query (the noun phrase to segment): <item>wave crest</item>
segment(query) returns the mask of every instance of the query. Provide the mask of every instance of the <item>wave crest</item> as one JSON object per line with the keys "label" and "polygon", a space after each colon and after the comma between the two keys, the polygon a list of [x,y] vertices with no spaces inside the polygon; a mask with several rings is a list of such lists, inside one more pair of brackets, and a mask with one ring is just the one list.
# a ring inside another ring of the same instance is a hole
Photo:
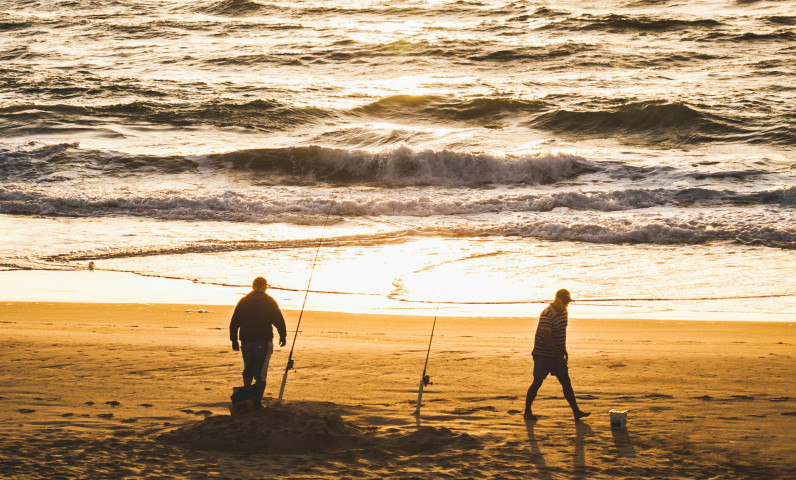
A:
{"label": "wave crest", "polygon": [[271,13],[277,8],[273,5],[265,5],[253,0],[221,0],[201,5],[195,8],[196,12],[212,15],[236,17],[237,16],[247,16]]}
{"label": "wave crest", "polygon": [[537,116],[530,124],[537,128],[580,135],[635,134],[643,136],[647,141],[652,140],[674,143],[692,143],[711,140],[726,139],[736,136],[752,136],[751,132],[737,126],[735,121],[712,114],[700,111],[684,103],[671,103],[663,101],[646,101],[626,104],[607,110],[576,111],[570,110],[556,110]]}
{"label": "wave crest", "polygon": [[502,118],[509,115],[528,114],[542,111],[549,106],[545,102],[538,100],[528,100],[508,98],[490,98],[486,97],[462,100],[452,96],[426,95],[396,95],[383,98],[353,110],[354,114],[391,118],[402,117],[421,118],[434,121],[470,121],[479,120],[484,121]]}
{"label": "wave crest", "polygon": [[[656,100],[627,103],[623,99],[610,100],[587,109],[555,108],[553,99],[544,100],[502,96],[465,98],[452,95],[393,95],[347,110],[296,105],[266,98],[249,101],[218,99],[189,103],[162,102],[143,100],[105,105],[55,104],[32,103],[0,106],[0,134],[17,135],[24,131],[25,135],[60,133],[66,128],[100,131],[107,135],[121,135],[117,132],[101,130],[106,121],[138,124],[146,122],[158,125],[185,126],[208,125],[218,127],[239,127],[260,131],[284,131],[318,124],[322,121],[383,120],[403,120],[415,123],[452,124],[496,128],[509,124],[520,126],[519,121],[536,128],[576,136],[616,136],[630,143],[655,144],[686,144],[714,142],[738,142],[752,144],[795,145],[796,137],[790,125],[794,119],[790,112],[779,116],[750,116],[738,111],[717,112],[711,107],[693,106],[687,103]],[[50,86],[45,90],[65,97],[82,94],[86,87],[66,85]],[[131,84],[119,93],[142,93],[148,96],[163,96],[162,92]],[[12,80],[9,85],[16,88],[21,85],[22,78]],[[357,142],[362,145],[379,143]]]}
{"label": "wave crest", "polygon": [[314,107],[298,107],[284,104],[278,101],[258,99],[253,101],[240,102],[217,100],[192,104],[143,101],[97,106],[88,106],[57,104],[37,104],[13,105],[0,108],[0,117],[8,120],[7,125],[0,130],[23,127],[29,130],[33,125],[41,132],[46,132],[62,123],[94,125],[97,117],[129,118],[132,122],[147,122],[180,126],[190,126],[200,124],[222,127],[232,126],[265,130],[283,129],[330,116],[332,112]]}
{"label": "wave crest", "polygon": [[747,245],[758,245],[777,248],[796,249],[796,230],[765,225],[737,225],[729,223],[691,220],[679,221],[660,221],[650,220],[643,222],[612,221],[604,219],[598,222],[592,221],[569,222],[533,221],[516,224],[512,227],[502,226],[498,229],[504,236],[508,230],[518,236],[538,238],[557,241],[561,240],[593,243],[616,244],[700,244],[717,241],[727,241]]}
{"label": "wave crest", "polygon": [[[784,189],[747,193],[702,188],[599,191],[572,191],[514,194],[503,192],[494,195],[482,192],[430,193],[419,192],[397,196],[388,192],[350,191],[336,198],[332,213],[343,218],[372,217],[467,217],[476,215],[542,213],[564,208],[573,212],[593,212],[604,213],[638,211],[658,207],[673,207],[684,213],[698,208],[759,207],[787,213],[787,208],[796,205],[796,186]],[[135,194],[124,188],[101,191],[94,189],[86,191],[10,186],[0,188],[0,214],[45,215],[86,217],[112,215],[179,220],[214,220],[236,222],[266,223],[281,222],[301,224],[316,223],[327,211],[329,198],[305,196],[255,187],[237,190],[152,190]]]}
{"label": "wave crest", "polygon": [[389,150],[377,152],[335,149],[315,146],[267,149],[246,150],[211,156],[216,161],[228,164],[231,168],[307,181],[343,184],[366,184],[391,187],[414,185],[471,186],[493,184],[546,184],[576,177],[587,172],[597,171],[595,165],[576,155],[551,153],[511,157],[450,151],[414,150],[404,146]]}
{"label": "wave crest", "polygon": [[670,18],[640,15],[638,16],[615,14],[605,15],[581,15],[569,17],[562,21],[545,25],[542,29],[591,30],[605,30],[611,32],[625,32],[629,31],[648,32],[661,32],[704,29],[708,30],[723,26],[721,22],[711,19],[698,19]]}
{"label": "wave crest", "polygon": [[250,173],[255,183],[272,185],[285,184],[289,185],[322,183],[392,187],[419,185],[451,186],[516,185],[549,184],[599,170],[596,164],[575,155],[564,153],[541,153],[533,155],[505,156],[442,150],[414,150],[405,146],[373,152],[312,146],[244,150],[193,157],[137,155],[80,149],[77,144],[61,144],[8,150],[0,148],[0,180],[32,182],[64,180],[80,177],[176,174],[186,172],[211,171],[221,175],[225,171]]}

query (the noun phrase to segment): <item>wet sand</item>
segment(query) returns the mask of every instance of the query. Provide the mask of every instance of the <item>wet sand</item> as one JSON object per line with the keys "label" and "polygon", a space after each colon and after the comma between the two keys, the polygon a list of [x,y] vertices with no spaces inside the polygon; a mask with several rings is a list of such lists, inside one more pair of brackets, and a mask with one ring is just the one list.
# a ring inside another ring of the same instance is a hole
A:
{"label": "wet sand", "polygon": [[[296,369],[290,372],[283,404],[248,416],[230,417],[227,408],[231,388],[239,384],[241,360],[227,342],[230,306],[38,303],[0,304],[0,375],[3,387],[0,397],[0,477],[7,478],[423,478],[791,478],[796,436],[796,378],[793,357],[796,334],[792,323],[571,319],[568,338],[571,377],[582,408],[593,415],[575,423],[555,379],[545,381],[534,408],[540,420],[526,424],[521,414],[531,371],[530,349],[538,312],[529,312],[529,318],[439,318],[428,369],[433,384],[426,388],[421,416],[412,416],[433,318],[424,317],[305,312],[294,356]],[[290,346],[274,351],[266,394],[270,402],[276,396]],[[629,409],[627,430],[611,430],[608,409]],[[285,312],[291,339],[297,313]]]}

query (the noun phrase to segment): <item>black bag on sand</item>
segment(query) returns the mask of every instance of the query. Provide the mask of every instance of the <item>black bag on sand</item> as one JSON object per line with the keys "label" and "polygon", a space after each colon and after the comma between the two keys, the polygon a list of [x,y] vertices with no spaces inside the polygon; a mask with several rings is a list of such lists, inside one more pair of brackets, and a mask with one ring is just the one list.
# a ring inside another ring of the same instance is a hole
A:
{"label": "black bag on sand", "polygon": [[259,403],[259,397],[257,389],[255,385],[249,385],[251,386],[233,387],[233,393],[230,398],[232,402],[229,406],[230,413],[233,415],[237,415],[251,411],[260,406]]}

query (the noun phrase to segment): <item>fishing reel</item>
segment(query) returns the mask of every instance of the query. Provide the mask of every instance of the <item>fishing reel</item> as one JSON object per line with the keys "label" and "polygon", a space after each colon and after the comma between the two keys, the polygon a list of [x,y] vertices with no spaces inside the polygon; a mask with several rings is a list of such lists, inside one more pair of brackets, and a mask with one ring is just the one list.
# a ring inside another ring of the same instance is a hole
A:
{"label": "fishing reel", "polygon": [[290,370],[294,368],[294,363],[293,359],[289,359],[287,363],[286,370]]}
{"label": "fishing reel", "polygon": [[422,377],[422,381],[424,386],[429,386],[427,385],[431,384],[429,375],[425,375]]}

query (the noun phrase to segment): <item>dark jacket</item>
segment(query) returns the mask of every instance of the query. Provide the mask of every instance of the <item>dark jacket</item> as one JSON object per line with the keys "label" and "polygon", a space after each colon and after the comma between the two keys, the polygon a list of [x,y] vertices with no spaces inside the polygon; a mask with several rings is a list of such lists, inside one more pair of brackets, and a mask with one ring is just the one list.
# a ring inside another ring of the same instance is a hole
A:
{"label": "dark jacket", "polygon": [[264,292],[252,291],[238,302],[233,314],[230,324],[230,340],[237,341],[239,329],[239,337],[242,343],[257,341],[273,341],[273,326],[276,327],[281,339],[286,338],[286,328],[283,316],[275,300]]}

